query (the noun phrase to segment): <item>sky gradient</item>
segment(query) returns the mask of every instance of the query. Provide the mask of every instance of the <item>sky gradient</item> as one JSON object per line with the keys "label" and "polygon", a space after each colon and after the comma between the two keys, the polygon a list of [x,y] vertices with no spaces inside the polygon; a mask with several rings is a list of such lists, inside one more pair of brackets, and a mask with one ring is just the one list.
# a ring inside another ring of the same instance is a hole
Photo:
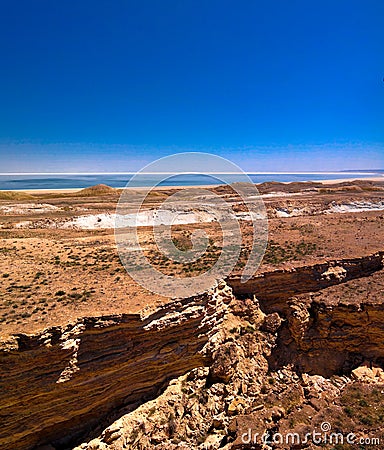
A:
{"label": "sky gradient", "polygon": [[176,152],[191,151],[208,151],[230,159],[248,171],[264,171],[370,169],[384,168],[384,32],[382,24],[384,4],[383,0],[279,0],[275,1],[153,0],[76,1],[54,2],[47,0],[6,0],[0,6],[0,172],[134,171],[153,160]]}

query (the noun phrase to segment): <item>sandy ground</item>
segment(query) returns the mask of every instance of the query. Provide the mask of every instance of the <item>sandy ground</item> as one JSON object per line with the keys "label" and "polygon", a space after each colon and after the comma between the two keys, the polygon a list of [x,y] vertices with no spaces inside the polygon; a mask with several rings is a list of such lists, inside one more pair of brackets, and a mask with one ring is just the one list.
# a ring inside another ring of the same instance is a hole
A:
{"label": "sandy ground", "polygon": [[[113,229],[51,228],[47,224],[74,220],[85,215],[94,216],[114,213],[119,196],[113,193],[91,197],[64,197],[0,202],[0,256],[0,339],[5,339],[10,333],[35,332],[47,327],[71,322],[82,316],[137,312],[169,300],[147,291],[132,280],[121,263],[116,247]],[[344,205],[384,205],[384,192],[381,185],[368,185],[334,187],[330,190],[308,189],[308,185],[284,185],[284,192],[265,198],[269,219],[269,244],[259,271],[267,271],[323,262],[328,260],[362,256],[383,250],[384,234],[384,212],[370,208],[354,211]],[[139,236],[146,255],[157,268],[167,274],[180,277],[203,273],[220,253],[220,231],[215,223],[195,223],[187,225],[180,224],[174,228],[174,240],[183,247],[188,247],[190,233],[196,229],[205,229],[211,240],[210,254],[189,267],[169,262],[160,255],[154,241],[151,227],[139,228]],[[243,253],[235,270],[239,271],[246,260],[251,246],[252,235],[249,221],[241,221],[243,236]],[[241,203],[235,195],[228,193],[228,189],[214,187],[213,190],[227,199],[241,212]],[[168,188],[151,198],[148,207],[156,207],[169,195]],[[268,186],[264,189],[265,194],[283,190],[282,186]],[[23,222],[34,224],[23,228],[16,225]],[[40,204],[40,211],[34,208],[34,204]],[[295,215],[294,210],[300,210],[303,214]]]}
{"label": "sandy ground", "polygon": [[[14,190],[14,192],[26,192],[30,194],[45,194],[54,193],[61,194],[81,192],[82,188],[68,188],[66,189],[34,189]],[[365,181],[384,182],[384,175],[380,177],[359,178],[358,176],[354,177],[336,179],[322,180],[318,180],[315,182],[327,185],[338,183],[350,182],[362,180]],[[201,186],[158,186],[151,188],[154,190],[174,190],[200,188],[213,188],[218,186],[216,185],[203,185]],[[145,187],[131,187],[130,189],[134,191],[142,191],[148,189]],[[288,184],[291,182],[282,182],[282,184]]]}
{"label": "sandy ground", "polygon": [[380,177],[378,177],[360,178],[356,177],[352,178],[343,178],[331,180],[326,180],[320,181],[322,184],[327,185],[338,183],[352,182],[355,181],[364,180],[376,182],[383,182],[384,180],[384,175]]}
{"label": "sandy ground", "polygon": [[[14,190],[14,192],[25,192],[29,194],[48,194],[52,193],[56,194],[79,193],[83,188],[69,188],[67,189],[34,189]],[[169,190],[192,189],[196,189],[207,188],[207,189],[215,187],[217,185],[204,185],[198,186],[156,186],[151,188],[151,190],[160,191]],[[126,188],[116,188],[116,190],[128,189],[134,191],[144,191],[148,189],[147,187],[130,187]]]}

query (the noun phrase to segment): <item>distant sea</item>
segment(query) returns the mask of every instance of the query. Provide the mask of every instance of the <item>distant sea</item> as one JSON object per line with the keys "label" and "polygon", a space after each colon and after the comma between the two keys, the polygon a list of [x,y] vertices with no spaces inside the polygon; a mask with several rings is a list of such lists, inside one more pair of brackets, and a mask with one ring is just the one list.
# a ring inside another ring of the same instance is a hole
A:
{"label": "distant sea", "polygon": [[[93,185],[104,184],[117,188],[124,188],[134,175],[132,174],[27,174],[0,174],[0,190],[23,190],[56,189],[85,188]],[[163,186],[193,186],[216,185],[244,181],[244,176],[233,174],[214,174],[210,175],[190,174],[180,174],[176,175],[168,174],[141,174],[136,177],[132,187]],[[383,177],[384,182],[384,177],[383,173],[377,172],[345,172],[315,173],[249,173],[248,176],[254,183],[261,183],[271,181],[281,182],[308,181],[316,181],[349,178],[356,178]]]}

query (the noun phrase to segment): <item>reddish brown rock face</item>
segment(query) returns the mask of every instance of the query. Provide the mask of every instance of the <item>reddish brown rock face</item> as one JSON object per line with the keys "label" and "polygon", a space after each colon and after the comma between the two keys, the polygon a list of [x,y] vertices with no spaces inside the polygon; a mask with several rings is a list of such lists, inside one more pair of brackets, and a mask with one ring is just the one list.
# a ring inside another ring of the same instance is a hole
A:
{"label": "reddish brown rock face", "polygon": [[[96,438],[81,445],[78,449],[100,449],[144,448],[165,449],[192,448],[263,449],[261,438],[280,439],[277,448],[287,450],[300,447],[289,439],[303,439],[307,433],[319,432],[324,421],[346,434],[351,430],[359,437],[381,438],[381,418],[384,413],[384,402],[379,397],[384,387],[380,365],[382,348],[379,340],[384,334],[381,317],[382,305],[378,304],[366,315],[367,305],[356,305],[352,297],[348,306],[335,301],[341,289],[356,288],[367,281],[364,277],[355,279],[321,290],[316,294],[281,300],[284,305],[276,305],[279,311],[288,311],[286,315],[275,312],[265,315],[256,299],[232,299],[224,320],[209,344],[211,355],[207,368],[192,371],[176,380],[156,399],[123,416]],[[339,329],[349,333],[342,346]],[[371,358],[358,367],[367,352]],[[369,339],[361,339],[369,326]],[[113,430],[115,439],[111,444],[108,437]],[[374,276],[383,277],[380,269]],[[310,445],[304,448],[317,448]]]}
{"label": "reddish brown rock face", "polygon": [[[123,417],[117,431],[107,430],[87,448],[124,448],[123,443],[138,439],[145,448],[169,448],[183,436],[190,445],[202,444],[204,435],[215,449],[226,441],[230,448],[241,448],[240,436],[247,432],[247,424],[252,423],[254,433],[286,426],[291,421],[309,425],[303,415],[318,416],[329,403],[324,397],[338,399],[347,385],[362,378],[362,372],[377,384],[381,382],[380,362],[383,358],[384,304],[357,304],[351,296],[350,303],[336,301],[341,289],[358,289],[358,285],[367,281],[367,276],[382,278],[382,255],[374,255],[360,260],[338,261],[338,265],[345,268],[346,277],[331,279],[320,276],[330,268],[317,266],[263,276],[260,304],[255,297],[236,298],[225,283],[204,295],[171,303],[142,319],[138,314],[84,319],[64,328],[53,328],[34,336],[18,335],[3,348],[0,367],[6,383],[1,391],[2,413],[6,418],[0,435],[2,449],[32,448],[39,444],[50,444],[59,449],[70,445],[103,423],[108,415],[122,406],[135,411]],[[312,288],[319,281],[318,293],[306,293],[287,299],[285,294],[278,298],[275,281],[269,284],[268,277],[284,277],[283,292],[287,283],[294,286],[300,276],[310,280]],[[163,393],[151,402],[143,403],[146,399],[156,397],[169,379],[176,379]],[[356,369],[365,359],[378,362],[371,367]],[[336,375],[349,375],[353,369],[353,378],[346,377],[337,382],[328,380]],[[168,426],[159,428],[150,420],[151,415]],[[18,421],[8,420],[13,416],[20,417]],[[269,313],[265,315],[264,304]]]}
{"label": "reddish brown rock face", "polygon": [[[172,302],[146,292],[131,281],[120,264],[111,230],[60,229],[60,225],[78,215],[113,214],[119,194],[99,186],[77,196],[20,197],[21,204],[2,200],[3,213],[0,224],[2,242],[0,264],[1,328],[2,344],[0,356],[0,447],[9,450],[31,450],[41,445],[40,450],[62,450],[77,445],[84,450],[156,449],[172,450],[249,448],[248,435],[276,432],[306,434],[329,422],[333,430],[352,431],[357,435],[381,439],[384,410],[383,392],[384,342],[383,212],[378,209],[357,213],[347,212],[348,208],[383,205],[383,184],[355,183],[325,188],[319,183],[285,185],[267,182],[259,188],[264,194],[270,220],[270,242],[258,274],[243,285],[236,269],[226,282],[202,296]],[[230,190],[218,186],[217,190],[240,211],[244,209]],[[171,192],[159,191],[149,199],[148,208],[154,207]],[[151,253],[152,249],[147,229],[139,230]],[[246,250],[251,235],[244,221]],[[282,443],[274,448],[290,450],[292,446]],[[180,227],[175,231],[182,237],[186,228]],[[174,271],[174,265],[163,265],[164,270]],[[214,246],[220,243],[213,229]],[[212,223],[201,227],[212,232]],[[141,312],[150,304],[152,312]],[[205,269],[205,259],[197,269]]]}
{"label": "reddish brown rock face", "polygon": [[224,316],[226,305],[232,298],[230,289],[226,288],[192,299],[187,299],[169,304],[148,317],[142,318],[138,315],[112,316],[79,320],[76,324],[61,328],[49,329],[35,336],[20,335],[1,352],[0,376],[3,381],[0,393],[1,412],[3,417],[0,433],[1,449],[32,448],[38,444],[51,443],[60,447],[64,447],[83,433],[98,425],[99,421],[119,407],[133,405],[155,395],[166,381],[185,373],[193,368],[205,365],[208,356],[203,353],[204,347]]}

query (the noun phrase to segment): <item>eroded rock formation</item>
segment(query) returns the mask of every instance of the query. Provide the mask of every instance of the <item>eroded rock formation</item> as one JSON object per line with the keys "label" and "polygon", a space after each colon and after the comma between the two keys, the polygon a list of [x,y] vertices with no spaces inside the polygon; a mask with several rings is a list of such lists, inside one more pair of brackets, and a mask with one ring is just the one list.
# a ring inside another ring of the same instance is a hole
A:
{"label": "eroded rock formation", "polygon": [[[383,382],[384,303],[379,295],[376,299],[347,298],[344,292],[359,292],[359,283],[382,279],[383,254],[376,254],[369,257],[270,273],[242,285],[236,279],[229,281],[238,297],[224,282],[202,296],[169,303],[146,316],[126,315],[82,319],[64,328],[52,328],[38,335],[18,335],[2,349],[0,367],[3,386],[0,391],[2,421],[0,444],[3,449],[32,449],[45,444],[55,449],[72,448],[81,441],[80,449],[174,449],[263,448],[253,443],[250,448],[243,440],[251,428],[252,433],[296,431],[302,433],[321,424],[327,413],[336,423],[336,418],[361,433],[376,434],[380,429],[384,411],[373,387]],[[369,431],[367,425],[348,415],[352,399],[365,389],[383,413],[372,416]],[[269,448],[290,449],[290,445],[280,444]],[[364,292],[369,295],[369,289],[364,285]]]}
{"label": "eroded rock formation", "polygon": [[[324,422],[343,436],[352,430],[358,439],[369,436],[375,439],[383,439],[381,426],[384,409],[382,395],[384,384],[384,370],[374,361],[379,359],[383,349],[380,343],[376,342],[377,351],[368,351],[374,348],[368,337],[364,346],[359,337],[367,327],[366,321],[359,324],[355,309],[334,309],[341,329],[354,321],[357,337],[344,348],[331,339],[327,343],[328,352],[316,325],[313,331],[315,350],[307,341],[311,326],[324,318],[326,331],[333,327],[331,319],[313,316],[312,305],[293,300],[290,305],[292,314],[284,319],[277,313],[264,314],[256,298],[240,299],[234,298],[218,333],[210,344],[211,362],[209,366],[195,369],[172,381],[166,390],[157,398],[124,415],[107,428],[98,436],[79,446],[75,450],[146,449],[166,450],[209,449],[279,449],[320,448],[309,441],[302,445],[297,440],[314,431],[322,433]],[[275,367],[271,364],[274,354],[282,351],[280,339],[288,334],[297,347],[288,349],[292,359]],[[356,357],[354,369],[341,374],[345,353],[352,349]],[[383,336],[384,325],[378,322],[373,333]],[[332,353],[340,357],[327,361]],[[325,367],[330,372],[323,375],[315,371],[323,372]],[[332,445],[322,445],[321,448],[336,448]],[[309,373],[303,371],[304,361]],[[366,315],[362,306],[359,314]],[[305,354],[307,359],[300,359]]]}
{"label": "eroded rock formation", "polygon": [[240,277],[233,277],[227,281],[232,288],[235,295],[256,295],[265,311],[272,312],[278,310],[285,313],[287,312],[287,304],[284,300],[303,293],[313,292],[357,278],[366,277],[384,268],[384,252],[379,252],[374,254],[359,258],[329,261],[322,264],[318,264],[310,266],[305,266],[289,269],[284,269],[263,273],[252,278],[248,282],[242,283]]}
{"label": "eroded rock formation", "polygon": [[197,298],[174,302],[163,307],[146,317],[135,315],[125,315],[83,319],[64,328],[52,328],[39,335],[17,335],[14,341],[5,345],[0,354],[0,398],[2,421],[0,429],[0,448],[9,450],[32,448],[39,444],[51,443],[59,448],[68,446],[86,431],[93,428],[110,413],[120,407],[134,405],[157,394],[165,382],[197,367],[207,365],[205,347],[223,317],[232,295],[231,290],[223,284],[213,290]]}

